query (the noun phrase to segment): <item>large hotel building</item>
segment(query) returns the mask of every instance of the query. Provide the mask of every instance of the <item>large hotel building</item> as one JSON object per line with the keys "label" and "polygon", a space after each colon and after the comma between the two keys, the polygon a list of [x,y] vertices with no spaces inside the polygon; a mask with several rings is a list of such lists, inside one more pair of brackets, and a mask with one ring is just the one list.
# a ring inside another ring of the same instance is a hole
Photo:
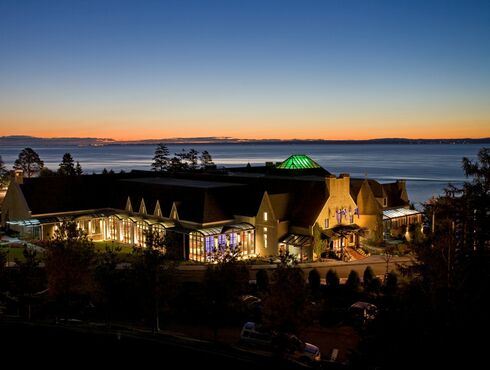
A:
{"label": "large hotel building", "polygon": [[335,176],[304,155],[293,155],[283,162],[259,167],[244,167],[202,172],[171,173],[135,171],[126,174],[23,178],[22,173],[16,173],[16,180],[11,182],[2,206],[2,226],[20,232],[25,238],[46,239],[52,237],[55,230],[65,220],[73,220],[94,240],[112,240],[133,245],[145,246],[145,236],[148,230],[177,236],[184,258],[202,262],[209,261],[214,250],[236,246],[243,257],[256,256],[274,256],[286,250],[298,256],[301,261],[310,261],[319,257],[319,251],[338,253],[356,247],[362,238],[379,239],[395,230],[405,232],[407,226],[421,221],[421,213],[409,208],[409,201],[404,180],[383,184],[371,179],[355,179],[346,174]]}

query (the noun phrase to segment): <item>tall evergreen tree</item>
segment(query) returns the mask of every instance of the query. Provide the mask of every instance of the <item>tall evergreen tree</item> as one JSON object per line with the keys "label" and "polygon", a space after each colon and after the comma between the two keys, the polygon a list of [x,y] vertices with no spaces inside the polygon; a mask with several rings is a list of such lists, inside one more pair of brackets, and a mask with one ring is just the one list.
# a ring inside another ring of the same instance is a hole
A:
{"label": "tall evergreen tree", "polygon": [[214,162],[213,162],[211,154],[207,151],[206,150],[202,152],[199,158],[201,166],[201,169],[207,170],[206,169],[214,168],[215,166]]}
{"label": "tall evergreen tree", "polygon": [[155,151],[152,164],[151,165],[152,170],[155,171],[161,172],[166,171],[169,169],[170,164],[169,151],[166,145],[162,143],[159,143]]}
{"label": "tall evergreen tree", "polygon": [[38,153],[31,148],[27,147],[22,150],[19,154],[18,159],[15,160],[14,165],[14,169],[23,170],[27,177],[31,178],[34,174],[39,172],[44,166],[44,162],[40,158]]}
{"label": "tall evergreen tree", "polygon": [[79,162],[79,161],[76,162],[75,171],[75,175],[79,176],[83,174],[83,171],[81,166]]}
{"label": "tall evergreen tree", "polygon": [[75,168],[74,161],[70,153],[65,153],[63,156],[62,161],[59,166],[58,173],[59,175],[64,176],[74,176],[76,173]]}
{"label": "tall evergreen tree", "polygon": [[198,158],[199,152],[194,149],[190,149],[186,156],[186,160],[188,164],[189,169],[192,170],[196,170],[198,167]]}
{"label": "tall evergreen tree", "polygon": [[305,320],[306,296],[306,285],[303,271],[297,267],[288,251],[284,255],[280,256],[281,260],[272,274],[272,285],[269,294],[264,301],[264,305],[262,313],[262,318],[265,325],[271,329],[281,332],[291,332],[297,334],[307,324]]}
{"label": "tall evergreen tree", "polygon": [[6,168],[1,156],[0,157],[0,189],[7,186],[9,181],[9,173],[7,169]]}
{"label": "tall evergreen tree", "polygon": [[154,332],[160,331],[160,315],[164,301],[168,299],[173,289],[173,275],[174,263],[168,259],[166,242],[164,236],[157,232],[151,230],[145,233],[146,243],[146,247],[142,248],[134,247],[135,261],[133,265],[139,283],[145,310]]}
{"label": "tall evergreen tree", "polygon": [[46,246],[45,261],[45,266],[47,277],[49,294],[56,304],[58,313],[66,317],[74,309],[77,314],[79,309],[86,306],[89,301],[93,286],[92,281],[92,270],[95,260],[95,254],[93,242],[88,238],[86,233],[82,230],[77,228],[76,222],[72,221],[67,221],[62,223],[55,232],[54,238],[47,242]]}
{"label": "tall evergreen tree", "polygon": [[14,270],[12,292],[17,298],[20,306],[27,306],[27,311],[26,315],[29,321],[31,318],[31,307],[36,293],[46,289],[46,285],[45,272],[43,268],[39,267],[40,260],[36,250],[25,246],[23,252],[24,260],[15,259],[16,269]]}

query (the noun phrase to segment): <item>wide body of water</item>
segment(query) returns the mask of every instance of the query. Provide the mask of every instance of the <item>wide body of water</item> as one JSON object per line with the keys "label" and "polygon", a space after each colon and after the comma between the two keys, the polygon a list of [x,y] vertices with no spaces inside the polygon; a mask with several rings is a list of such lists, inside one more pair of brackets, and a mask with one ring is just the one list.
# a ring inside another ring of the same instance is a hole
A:
{"label": "wide body of water", "polygon": [[[474,160],[482,144],[325,144],[202,144],[200,145],[168,145],[171,154],[192,148],[201,151],[206,150],[210,152],[216,164],[220,166],[262,165],[267,161],[277,162],[282,161],[292,154],[305,154],[309,156],[333,174],[348,173],[353,177],[368,177],[383,182],[390,182],[397,179],[406,179],[410,199],[418,206],[432,196],[440,194],[448,183],[461,184],[465,179],[461,166],[462,158],[467,157]],[[155,146],[151,145],[112,145],[96,147],[78,147],[74,146],[60,147],[33,147],[39,154],[41,158],[50,169],[56,170],[65,151],[71,153],[74,159],[80,161],[85,173],[101,172],[104,168],[115,171],[136,169],[149,170]],[[15,146],[0,146],[0,154],[9,169],[11,168],[22,147]]]}

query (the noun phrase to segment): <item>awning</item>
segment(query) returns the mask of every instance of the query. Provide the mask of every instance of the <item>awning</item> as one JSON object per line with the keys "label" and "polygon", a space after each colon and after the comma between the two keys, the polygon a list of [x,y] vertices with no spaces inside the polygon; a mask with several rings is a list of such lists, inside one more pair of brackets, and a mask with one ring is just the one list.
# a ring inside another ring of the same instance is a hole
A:
{"label": "awning", "polygon": [[205,236],[209,236],[222,234],[221,233],[222,227],[220,226],[218,227],[206,228],[193,230],[190,232],[196,232],[200,233]]}
{"label": "awning", "polygon": [[406,208],[398,208],[396,209],[392,209],[384,210],[383,213],[383,219],[386,220],[405,217],[412,216],[420,214],[422,214],[423,213],[419,211]]}
{"label": "awning", "polygon": [[30,219],[26,220],[10,221],[7,221],[7,224],[12,225],[20,226],[25,227],[35,227],[40,225],[41,224],[39,220],[35,219]]}
{"label": "awning", "polygon": [[292,245],[296,247],[307,247],[311,246],[312,242],[312,236],[301,235],[295,234],[289,234],[279,243],[282,243],[288,245]]}
{"label": "awning", "polygon": [[365,232],[364,228],[354,223],[349,225],[339,224],[333,227],[322,231],[322,239],[332,240],[336,240],[340,238],[340,237],[344,237],[351,234],[358,234],[362,236]]}
{"label": "awning", "polygon": [[192,231],[198,232],[206,236],[216,235],[235,232],[239,231],[243,231],[254,230],[254,226],[248,223],[244,222],[240,223],[208,228],[197,229]]}
{"label": "awning", "polygon": [[224,225],[222,228],[222,233],[233,231],[244,231],[253,230],[255,229],[254,226],[248,223],[244,222],[241,222],[243,223],[239,223],[230,225]]}

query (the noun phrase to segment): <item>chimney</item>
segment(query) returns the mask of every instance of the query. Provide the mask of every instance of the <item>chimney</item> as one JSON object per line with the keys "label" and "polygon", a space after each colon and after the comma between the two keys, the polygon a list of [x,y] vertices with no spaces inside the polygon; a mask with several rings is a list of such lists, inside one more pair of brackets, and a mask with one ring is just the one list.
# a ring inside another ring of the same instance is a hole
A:
{"label": "chimney", "polygon": [[328,190],[330,192],[333,186],[333,182],[334,182],[336,178],[335,175],[331,174],[326,176],[325,177],[325,183]]}
{"label": "chimney", "polygon": [[14,178],[16,183],[21,184],[23,184],[24,175],[24,171],[20,169],[16,169],[15,172],[15,176]]}

